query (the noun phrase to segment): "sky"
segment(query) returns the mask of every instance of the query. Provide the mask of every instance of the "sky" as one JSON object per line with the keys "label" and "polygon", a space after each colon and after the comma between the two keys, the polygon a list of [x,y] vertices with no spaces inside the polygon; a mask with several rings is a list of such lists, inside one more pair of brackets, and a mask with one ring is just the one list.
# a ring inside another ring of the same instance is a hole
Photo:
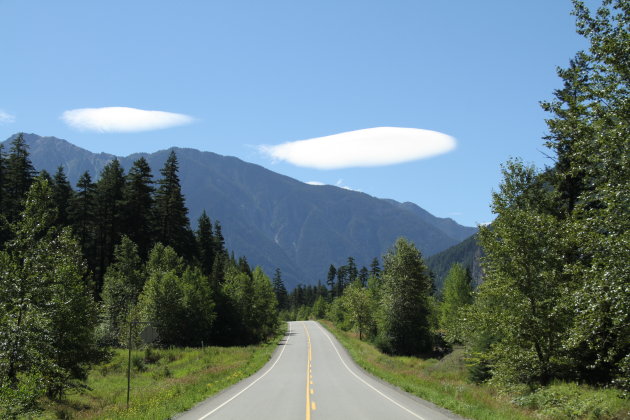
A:
{"label": "sky", "polygon": [[193,148],[236,157],[308,183],[337,185],[382,198],[413,202],[437,216],[451,218],[468,227],[493,220],[489,203],[501,180],[501,163],[514,156],[541,167],[554,164],[543,144],[546,127],[539,101],[552,99],[554,89],[562,87],[555,68],[566,66],[578,50],[587,48],[586,41],[576,34],[571,1],[442,0],[192,1],[118,0],[92,1],[0,0],[0,140],[19,132],[59,137],[88,150],[124,156],[137,152],[152,152],[173,146]]}

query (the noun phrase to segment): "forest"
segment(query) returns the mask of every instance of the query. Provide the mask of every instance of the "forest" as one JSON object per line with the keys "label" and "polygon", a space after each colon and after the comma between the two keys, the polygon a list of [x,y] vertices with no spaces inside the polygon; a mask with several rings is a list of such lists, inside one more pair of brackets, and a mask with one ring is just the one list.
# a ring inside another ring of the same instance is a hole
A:
{"label": "forest", "polygon": [[95,183],[86,171],[73,190],[61,166],[53,176],[43,171],[38,173],[32,165],[22,135],[17,135],[6,155],[0,148],[0,207],[1,211],[0,290],[0,413],[7,417],[37,412],[42,396],[60,399],[68,390],[81,388],[91,367],[108,359],[113,348],[139,344],[142,327],[149,323],[157,332],[157,346],[200,347],[204,345],[242,345],[261,342],[277,331],[277,303],[269,277],[258,267],[252,269],[244,256],[236,258],[225,247],[220,221],[211,221],[204,211],[198,221],[196,231],[191,230],[178,176],[177,156],[172,152],[161,171],[161,178],[155,181],[146,161],[140,157],[126,175],[117,160],[110,161]]}

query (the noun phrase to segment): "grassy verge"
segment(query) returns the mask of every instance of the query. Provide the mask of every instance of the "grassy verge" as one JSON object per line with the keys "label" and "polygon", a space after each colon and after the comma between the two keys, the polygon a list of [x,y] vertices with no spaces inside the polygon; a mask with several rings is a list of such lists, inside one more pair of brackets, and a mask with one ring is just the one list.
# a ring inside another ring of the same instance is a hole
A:
{"label": "grassy verge", "polygon": [[432,402],[464,417],[477,420],[560,419],[630,419],[630,401],[617,398],[618,391],[597,389],[571,384],[556,384],[532,394],[520,393],[507,394],[485,384],[477,385],[468,382],[463,349],[456,349],[441,360],[388,356],[378,351],[372,344],[360,341],[354,333],[341,330],[328,321],[319,321],[335,335],[358,365],[374,375],[419,397]]}
{"label": "grassy verge", "polygon": [[279,336],[269,342],[256,346],[223,348],[217,347],[174,349],[164,349],[132,352],[132,373],[130,407],[126,408],[127,376],[127,350],[117,350],[110,362],[94,368],[87,381],[88,391],[69,393],[63,401],[47,403],[45,412],[36,418],[49,419],[69,418],[84,419],[166,419],[193,406],[204,399],[255,373],[268,361],[276,348]]}

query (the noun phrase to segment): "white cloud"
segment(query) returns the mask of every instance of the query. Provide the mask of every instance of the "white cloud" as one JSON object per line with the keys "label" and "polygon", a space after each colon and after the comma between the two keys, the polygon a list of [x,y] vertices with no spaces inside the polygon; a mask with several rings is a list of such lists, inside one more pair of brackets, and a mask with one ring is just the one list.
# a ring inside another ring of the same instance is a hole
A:
{"label": "white cloud", "polygon": [[133,132],[154,130],[192,123],[194,119],[189,116],[181,114],[159,111],[144,110],[140,109],[125,107],[104,107],[102,108],[85,108],[66,111],[62,114],[61,119],[67,124],[75,129],[102,132]]}
{"label": "white cloud", "polygon": [[2,110],[0,110],[0,124],[11,123],[13,123],[15,120],[15,116],[12,115]]}
{"label": "white cloud", "polygon": [[285,143],[277,145],[262,145],[258,147],[260,151],[276,160],[286,161],[298,166],[320,169],[334,169],[350,167],[364,167],[390,165],[431,157],[451,151],[457,146],[454,138],[445,134],[428,130],[411,128],[391,127],[378,127],[353,131],[322,137]]}
{"label": "white cloud", "polygon": [[325,183],[317,181],[309,181],[305,183],[307,184],[315,186],[321,186],[326,185]]}

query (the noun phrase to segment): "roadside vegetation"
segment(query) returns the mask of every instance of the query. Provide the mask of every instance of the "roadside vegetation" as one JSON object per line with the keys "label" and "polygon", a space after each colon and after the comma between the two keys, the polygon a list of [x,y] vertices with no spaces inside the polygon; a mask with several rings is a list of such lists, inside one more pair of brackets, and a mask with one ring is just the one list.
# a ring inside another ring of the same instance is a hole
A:
{"label": "roadside vegetation", "polygon": [[559,382],[551,384],[532,393],[527,387],[515,387],[509,390],[503,389],[487,384],[476,384],[468,379],[468,369],[465,349],[459,346],[446,356],[438,358],[426,358],[388,355],[378,350],[374,344],[359,339],[357,331],[345,331],[326,320],[319,321],[336,336],[357,364],[370,373],[410,393],[467,418],[479,420],[558,419],[602,419],[617,420],[626,419],[630,413],[630,402],[619,397],[618,389],[601,389],[570,383]]}
{"label": "roadside vegetation", "polygon": [[96,366],[91,370],[85,383],[85,388],[69,392],[64,398],[54,401],[49,399],[44,406],[44,411],[32,417],[39,419],[144,419],[148,420],[169,418],[188,409],[208,397],[255,373],[268,361],[277,346],[277,338],[266,343],[243,347],[213,347],[133,350],[132,355],[132,370],[130,408],[126,407],[127,373],[128,351],[121,349],[116,350],[110,361]]}

